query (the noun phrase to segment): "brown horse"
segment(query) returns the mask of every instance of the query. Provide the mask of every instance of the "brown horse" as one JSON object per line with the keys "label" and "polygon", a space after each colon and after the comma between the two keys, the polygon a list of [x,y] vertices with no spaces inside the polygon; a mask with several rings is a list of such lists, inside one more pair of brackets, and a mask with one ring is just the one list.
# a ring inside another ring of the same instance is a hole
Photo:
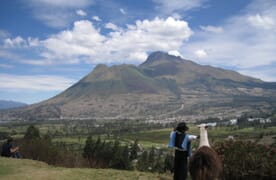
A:
{"label": "brown horse", "polygon": [[211,148],[209,144],[207,130],[208,125],[207,127],[204,123],[203,125],[199,125],[200,131],[200,140],[199,147],[195,153],[193,155],[190,160],[189,165],[189,171],[191,176],[193,180],[212,180],[219,179],[221,178],[222,170],[222,164],[220,159],[215,151]]}

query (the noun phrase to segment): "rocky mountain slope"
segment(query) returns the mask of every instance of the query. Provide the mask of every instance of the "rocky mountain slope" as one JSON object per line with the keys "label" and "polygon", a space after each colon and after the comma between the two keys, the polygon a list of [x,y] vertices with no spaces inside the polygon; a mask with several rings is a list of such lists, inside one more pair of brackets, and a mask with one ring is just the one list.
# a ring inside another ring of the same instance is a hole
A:
{"label": "rocky mountain slope", "polygon": [[0,113],[0,119],[4,120],[21,119],[29,120],[52,119],[111,119],[126,118],[130,119],[141,118],[151,118],[161,120],[167,120],[170,118],[179,118],[193,121],[208,117],[232,117],[248,111],[268,111],[276,107],[276,83],[269,83],[250,77],[242,75],[237,72],[209,66],[203,66],[187,60],[161,52],[154,52],[149,56],[145,62],[138,66],[130,65],[115,65],[111,67],[101,64],[94,68],[94,70],[75,84],[60,94],[46,101],[16,110],[5,111]]}

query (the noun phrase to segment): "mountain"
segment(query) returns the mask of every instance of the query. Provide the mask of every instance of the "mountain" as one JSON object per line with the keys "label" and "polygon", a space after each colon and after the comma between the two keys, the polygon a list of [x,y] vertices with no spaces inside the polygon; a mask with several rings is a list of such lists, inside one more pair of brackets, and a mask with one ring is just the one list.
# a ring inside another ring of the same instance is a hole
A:
{"label": "mountain", "polygon": [[20,102],[10,101],[4,100],[0,100],[0,109],[4,109],[15,108],[20,107],[28,105],[27,104]]}
{"label": "mountain", "polygon": [[23,119],[31,120],[50,119],[91,119],[146,118],[150,118],[167,121],[177,119],[182,119],[194,121],[200,119],[208,117],[234,117],[245,112],[266,112],[271,110],[276,107],[276,83],[268,83],[252,77],[242,75],[237,72],[209,66],[205,66],[162,52],[155,52],[150,54],[146,61],[139,66],[129,65],[116,65],[109,67],[102,64],[96,66],[93,71],[83,78],[78,82],[60,94],[46,101],[26,107],[15,110],[9,110],[0,112],[0,120]]}

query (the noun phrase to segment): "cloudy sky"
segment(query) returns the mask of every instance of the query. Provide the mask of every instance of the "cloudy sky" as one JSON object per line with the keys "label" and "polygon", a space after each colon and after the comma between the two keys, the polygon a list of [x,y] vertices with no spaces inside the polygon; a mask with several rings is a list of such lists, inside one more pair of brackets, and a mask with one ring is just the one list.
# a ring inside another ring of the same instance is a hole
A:
{"label": "cloudy sky", "polygon": [[276,0],[237,0],[233,1],[225,0],[142,0],[136,1],[118,0],[4,0],[0,2],[0,99],[20,101],[31,104],[47,99],[59,93],[76,82],[88,73],[92,71],[96,64],[103,63],[109,65],[125,63],[138,65],[145,60],[149,53],[159,50],[182,56],[183,58],[192,60],[200,64],[220,67],[237,71],[243,74],[259,78],[265,81],[276,81]]}

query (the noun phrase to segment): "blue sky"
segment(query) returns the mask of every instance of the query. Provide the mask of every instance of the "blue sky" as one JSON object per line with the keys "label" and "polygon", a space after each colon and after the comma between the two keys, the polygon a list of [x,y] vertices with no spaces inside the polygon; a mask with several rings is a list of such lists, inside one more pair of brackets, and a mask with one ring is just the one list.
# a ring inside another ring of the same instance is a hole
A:
{"label": "blue sky", "polygon": [[103,63],[108,65],[125,63],[138,65],[144,61],[149,53],[159,50],[182,56],[183,58],[192,60],[200,64],[230,69],[266,81],[276,81],[276,0],[169,0],[142,0],[136,1],[118,0],[4,0],[0,2],[0,99],[20,101],[31,104],[47,99],[61,92],[93,70],[96,64]]}

